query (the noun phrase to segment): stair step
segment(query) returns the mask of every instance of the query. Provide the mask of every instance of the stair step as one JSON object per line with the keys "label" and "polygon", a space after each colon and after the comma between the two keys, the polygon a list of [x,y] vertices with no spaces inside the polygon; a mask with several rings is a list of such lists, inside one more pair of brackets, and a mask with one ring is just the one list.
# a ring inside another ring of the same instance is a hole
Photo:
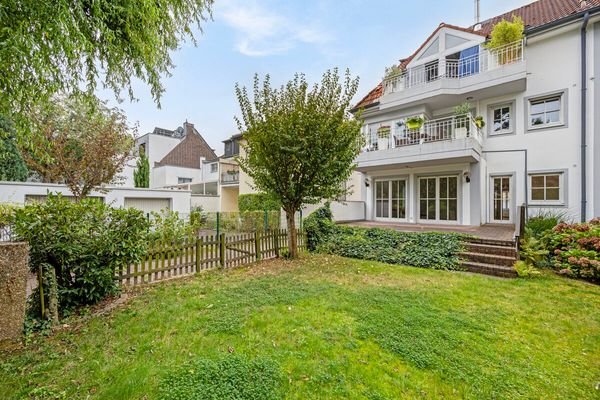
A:
{"label": "stair step", "polygon": [[516,251],[515,247],[513,247],[484,244],[468,242],[466,246],[468,252],[477,253],[491,254],[501,256],[511,257],[516,258]]}
{"label": "stair step", "polygon": [[494,254],[490,254],[471,252],[461,252],[459,255],[466,260],[478,263],[481,263],[509,267],[513,266],[516,260],[515,256],[503,256]]}
{"label": "stair step", "polygon": [[462,261],[461,265],[471,272],[479,273],[501,277],[512,278],[517,277],[517,273],[515,269],[511,267],[501,266],[484,263],[473,262],[469,261]]}
{"label": "stair step", "polygon": [[464,240],[468,243],[480,244],[487,245],[507,247],[511,247],[515,248],[516,247],[516,243],[514,240],[512,241],[492,239],[488,239],[473,237],[475,238],[467,238]]}

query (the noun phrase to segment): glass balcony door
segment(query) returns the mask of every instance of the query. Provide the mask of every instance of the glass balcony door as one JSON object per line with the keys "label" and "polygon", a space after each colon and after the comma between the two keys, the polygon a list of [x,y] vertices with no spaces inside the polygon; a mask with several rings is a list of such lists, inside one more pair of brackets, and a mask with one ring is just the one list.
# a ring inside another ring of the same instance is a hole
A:
{"label": "glass balcony door", "polygon": [[406,220],[406,179],[392,179],[390,180],[379,180],[375,181],[375,217],[379,219]]}
{"label": "glass balcony door", "polygon": [[443,223],[454,223],[458,221],[458,177],[454,176],[444,176],[442,177],[427,177],[419,178],[418,184],[419,186],[418,210],[419,220],[424,222]]}
{"label": "glass balcony door", "polygon": [[491,209],[492,209],[491,216],[492,222],[501,223],[510,223],[511,221],[511,177],[509,176],[500,176],[496,177],[492,177],[492,191],[491,195],[492,205]]}

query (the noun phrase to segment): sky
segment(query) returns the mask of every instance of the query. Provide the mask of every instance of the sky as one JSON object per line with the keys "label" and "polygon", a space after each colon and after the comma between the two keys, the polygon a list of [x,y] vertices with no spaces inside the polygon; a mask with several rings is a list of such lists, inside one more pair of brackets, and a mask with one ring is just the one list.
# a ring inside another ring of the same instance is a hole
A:
{"label": "sky", "polygon": [[[174,130],[185,121],[192,123],[219,155],[224,151],[222,141],[238,131],[233,117],[240,114],[234,91],[236,82],[243,86],[251,87],[256,73],[262,76],[269,73],[273,85],[278,86],[291,79],[296,72],[304,73],[310,82],[319,82],[324,71],[336,67],[342,71],[348,68],[353,75],[360,76],[360,86],[353,102],[358,101],[381,80],[385,68],[410,55],[441,22],[464,26],[472,25],[474,21],[474,0],[215,0],[212,20],[203,24],[203,33],[198,35],[197,47],[187,42],[171,55],[175,64],[170,77],[164,77],[162,81],[166,91],[161,98],[161,109],[157,108],[147,85],[134,81],[134,93],[138,100],[131,103],[128,98],[118,104],[113,93],[99,92],[100,97],[123,109],[130,123],[137,123],[139,135],[153,130],[155,126]],[[525,0],[481,0],[481,21],[531,2]]]}

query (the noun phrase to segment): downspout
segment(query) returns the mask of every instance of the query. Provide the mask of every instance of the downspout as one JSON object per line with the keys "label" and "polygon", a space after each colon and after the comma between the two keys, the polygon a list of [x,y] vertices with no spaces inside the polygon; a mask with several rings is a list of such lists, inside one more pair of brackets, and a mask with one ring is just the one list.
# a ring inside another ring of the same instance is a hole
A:
{"label": "downspout", "polygon": [[586,149],[587,145],[586,141],[587,121],[587,43],[586,30],[590,15],[587,11],[583,18],[583,22],[580,30],[581,40],[581,222],[585,222],[587,219],[586,213],[587,205],[587,182],[586,159]]}

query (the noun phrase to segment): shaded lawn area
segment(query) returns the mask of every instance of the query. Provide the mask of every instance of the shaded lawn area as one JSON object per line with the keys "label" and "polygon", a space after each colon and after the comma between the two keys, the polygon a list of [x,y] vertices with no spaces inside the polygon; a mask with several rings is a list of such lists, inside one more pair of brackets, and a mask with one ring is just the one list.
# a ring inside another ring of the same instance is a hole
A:
{"label": "shaded lawn area", "polygon": [[532,398],[597,399],[600,392],[595,387],[600,381],[600,287],[547,275],[533,280],[506,280],[470,274],[428,270],[320,255],[293,261],[275,260],[236,270],[209,272],[185,281],[162,283],[147,288],[124,306],[104,316],[91,316],[48,338],[36,338],[26,349],[0,353],[0,399],[25,398],[171,399],[191,397],[221,399],[234,392],[240,398],[349,398],[356,399],[439,398]]}

